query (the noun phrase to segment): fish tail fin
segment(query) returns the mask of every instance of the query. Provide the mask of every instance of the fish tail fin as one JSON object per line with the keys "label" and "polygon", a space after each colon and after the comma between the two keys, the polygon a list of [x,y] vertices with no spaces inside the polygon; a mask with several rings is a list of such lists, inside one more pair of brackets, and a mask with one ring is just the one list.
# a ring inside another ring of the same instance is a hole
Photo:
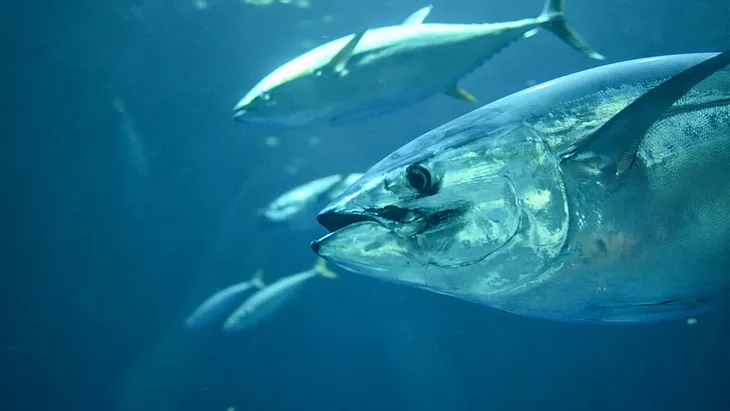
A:
{"label": "fish tail fin", "polygon": [[253,275],[250,281],[251,284],[260,289],[264,288],[266,286],[263,280],[263,270],[259,268]]}
{"label": "fish tail fin", "polygon": [[337,278],[337,274],[329,269],[326,264],[325,260],[319,257],[314,267],[315,270],[321,275],[327,278],[328,278],[332,279]]}
{"label": "fish tail fin", "polygon": [[564,0],[546,0],[543,11],[537,19],[542,27],[550,31],[560,38],[573,48],[593,59],[601,60],[606,58],[596,51],[576,32],[568,25],[564,10]]}

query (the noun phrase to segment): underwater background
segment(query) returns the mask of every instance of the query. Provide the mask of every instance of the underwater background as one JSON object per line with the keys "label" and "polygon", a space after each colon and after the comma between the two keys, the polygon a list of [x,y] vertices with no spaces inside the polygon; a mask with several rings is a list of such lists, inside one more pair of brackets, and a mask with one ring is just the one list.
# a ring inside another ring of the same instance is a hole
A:
{"label": "underwater background", "polygon": [[[3,42],[2,129],[2,272],[0,288],[0,410],[228,410],[486,410],[730,410],[730,309],[698,316],[696,325],[683,321],[637,326],[591,326],[526,318],[441,295],[369,279],[337,269],[338,280],[314,279],[293,302],[258,327],[239,334],[225,334],[214,328],[191,333],[182,326],[186,317],[204,297],[261,269],[269,280],[305,270],[316,261],[308,243],[326,230],[293,231],[262,225],[256,214],[277,195],[297,185],[329,174],[360,172],[410,140],[481,105],[540,82],[603,64],[584,58],[547,31],[507,48],[460,83],[480,100],[478,106],[437,95],[397,112],[350,125],[291,129],[233,123],[230,109],[265,74],[302,52],[363,27],[394,25],[425,4],[415,1],[71,0],[7,4],[0,18]],[[610,62],[660,55],[727,50],[730,46],[730,3],[726,0],[607,1],[568,0],[565,9],[572,26]],[[459,23],[508,21],[537,16],[542,0],[435,0],[428,22]]]}

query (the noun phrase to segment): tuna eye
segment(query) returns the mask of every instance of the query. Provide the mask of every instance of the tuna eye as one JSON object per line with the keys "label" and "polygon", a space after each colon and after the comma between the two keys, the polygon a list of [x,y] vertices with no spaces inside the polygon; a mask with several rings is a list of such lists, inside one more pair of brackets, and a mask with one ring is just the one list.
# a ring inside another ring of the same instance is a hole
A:
{"label": "tuna eye", "polygon": [[422,194],[432,194],[432,181],[430,172],[423,166],[419,164],[410,165],[406,170],[406,176],[410,185],[417,191]]}

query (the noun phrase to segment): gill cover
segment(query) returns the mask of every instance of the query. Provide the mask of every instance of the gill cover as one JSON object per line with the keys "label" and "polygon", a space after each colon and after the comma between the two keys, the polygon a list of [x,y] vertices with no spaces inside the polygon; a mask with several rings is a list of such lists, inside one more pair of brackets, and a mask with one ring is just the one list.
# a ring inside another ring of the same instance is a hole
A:
{"label": "gill cover", "polygon": [[445,206],[434,213],[426,211],[432,221],[435,215],[438,221],[445,213],[445,219],[416,237],[419,248],[425,251],[431,264],[446,268],[453,268],[483,263],[487,281],[493,281],[493,285],[509,283],[515,285],[534,276],[536,267],[540,268],[560,252],[567,234],[568,222],[567,200],[558,161],[553,157],[541,135],[529,127],[519,125],[498,134],[474,141],[470,144],[436,155],[432,161],[435,169],[443,170],[442,186],[433,199]]}

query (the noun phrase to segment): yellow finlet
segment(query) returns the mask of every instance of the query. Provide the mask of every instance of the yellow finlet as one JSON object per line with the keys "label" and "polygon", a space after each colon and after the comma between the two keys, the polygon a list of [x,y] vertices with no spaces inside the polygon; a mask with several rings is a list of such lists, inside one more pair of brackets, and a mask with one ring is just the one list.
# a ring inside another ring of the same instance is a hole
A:
{"label": "yellow finlet", "polygon": [[263,270],[259,268],[253,275],[250,281],[251,284],[260,289],[264,288],[266,285],[263,280]]}
{"label": "yellow finlet", "polygon": [[477,102],[476,98],[468,92],[456,84],[454,84],[449,87],[442,92],[449,96],[465,101],[473,103]]}
{"label": "yellow finlet", "polygon": [[318,258],[314,268],[317,272],[326,278],[328,278],[332,279],[337,278],[337,274],[329,269],[326,264],[326,261],[322,258]]}

